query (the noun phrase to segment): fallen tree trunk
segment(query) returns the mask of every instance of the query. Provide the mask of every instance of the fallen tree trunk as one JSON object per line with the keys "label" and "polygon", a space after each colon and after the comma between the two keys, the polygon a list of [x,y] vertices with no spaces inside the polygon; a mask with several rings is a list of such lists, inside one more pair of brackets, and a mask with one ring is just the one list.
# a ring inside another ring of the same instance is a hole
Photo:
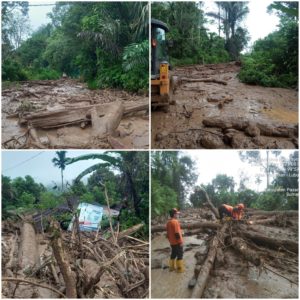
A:
{"label": "fallen tree trunk", "polygon": [[223,129],[228,129],[232,128],[237,130],[244,131],[250,126],[252,127],[255,126],[257,131],[262,135],[266,136],[277,137],[291,137],[298,134],[297,133],[294,126],[280,126],[272,125],[256,122],[251,121],[240,118],[229,118],[212,117],[203,119],[203,124],[208,127],[215,127]]}
{"label": "fallen tree trunk", "polygon": [[37,133],[35,128],[33,128],[30,124],[29,127],[29,136],[31,137],[32,141],[30,143],[37,147],[37,148],[42,149],[47,149],[47,147],[42,144],[39,138],[38,133]]}
{"label": "fallen tree trunk", "polygon": [[198,276],[196,284],[193,290],[193,292],[191,298],[202,298],[203,293],[205,288],[208,281],[209,275],[213,266],[216,257],[217,251],[217,250],[220,246],[220,244],[224,242],[224,239],[225,233],[228,227],[228,223],[225,223],[218,233],[213,239],[211,243],[210,248],[205,261],[201,268],[200,274]]}
{"label": "fallen tree trunk", "polygon": [[248,227],[244,227],[245,229],[241,232],[243,236],[249,239],[250,239],[257,244],[262,246],[269,247],[273,249],[277,250],[280,248],[286,249],[295,253],[298,253],[298,242],[292,241],[293,240],[274,239],[258,233],[251,232]]}
{"label": "fallen tree trunk", "polygon": [[31,223],[26,222],[25,221],[21,230],[21,241],[19,255],[19,266],[20,266],[22,270],[30,268],[32,269],[38,265],[39,265],[39,256],[37,250],[37,246],[36,235],[34,227]]}
{"label": "fallen tree trunk", "polygon": [[96,106],[92,108],[91,113],[91,120],[92,124],[93,134],[98,137],[103,137],[103,136],[112,134],[117,128],[118,127],[123,116],[124,110],[122,103],[118,101],[105,106]]}
{"label": "fallen tree trunk", "polygon": [[125,237],[128,236],[129,236],[141,229],[144,225],[144,224],[140,223],[142,224],[138,224],[131,227],[125,230],[120,232],[117,238],[119,240],[120,240]]}
{"label": "fallen tree trunk", "polygon": [[[198,223],[186,224],[181,224],[181,229],[190,229],[205,228],[214,229],[218,229],[222,227],[222,225],[217,223],[211,222],[196,222]],[[164,225],[158,225],[154,226],[151,226],[151,232],[154,233],[159,232],[166,231],[166,226]]]}
{"label": "fallen tree trunk", "polygon": [[217,219],[220,219],[219,213],[218,211],[213,204],[210,199],[206,191],[202,188],[199,189],[202,191],[203,191],[205,197],[207,202],[209,205],[211,210]]}
{"label": "fallen tree trunk", "polygon": [[[70,107],[53,111],[43,111],[35,113],[25,114],[19,122],[21,125],[25,125],[29,122],[31,122],[32,126],[36,128],[42,128],[47,129],[61,127],[74,124],[80,124],[86,122],[91,122],[91,112],[94,108],[101,113],[101,110],[106,111],[108,107],[115,106],[116,102],[111,103],[85,106],[83,107]],[[126,115],[136,112],[149,109],[149,103],[139,102],[135,104],[134,103],[126,104],[124,106],[123,114]]]}
{"label": "fallen tree trunk", "polygon": [[232,239],[232,244],[234,248],[244,256],[247,260],[251,262],[256,266],[257,266],[261,265],[261,260],[256,251],[252,251],[254,250],[250,249],[246,243],[243,239],[235,237],[235,238]]}
{"label": "fallen tree trunk", "polygon": [[249,215],[281,215],[285,215],[291,217],[295,216],[296,217],[298,216],[299,212],[296,210],[278,211],[268,211],[256,210],[252,210],[246,209],[246,213]]}
{"label": "fallen tree trunk", "polygon": [[77,298],[76,281],[74,274],[72,270],[64,249],[61,237],[60,228],[58,224],[52,220],[52,224],[50,226],[52,234],[52,239],[51,243],[54,256],[57,262],[63,277],[65,283],[66,289],[66,297],[69,298]]}
{"label": "fallen tree trunk", "polygon": [[181,78],[182,83],[183,81],[188,82],[209,82],[216,83],[220,84],[227,85],[227,82],[225,81],[212,78],[198,79],[188,78],[182,77],[184,78]]}
{"label": "fallen tree trunk", "polygon": [[10,281],[19,283],[23,283],[32,285],[47,289],[54,292],[58,294],[64,298],[66,298],[66,296],[58,290],[54,288],[53,287],[48,285],[35,282],[35,281],[18,278],[10,277],[2,277],[1,281]]}

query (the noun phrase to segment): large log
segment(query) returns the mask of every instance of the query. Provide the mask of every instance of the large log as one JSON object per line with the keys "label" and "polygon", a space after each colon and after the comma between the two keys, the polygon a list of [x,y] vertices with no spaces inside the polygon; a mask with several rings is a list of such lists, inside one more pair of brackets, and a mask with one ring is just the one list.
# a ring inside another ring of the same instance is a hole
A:
{"label": "large log", "polygon": [[271,238],[261,234],[254,232],[249,231],[249,228],[242,226],[241,227],[245,229],[241,232],[244,237],[250,239],[257,244],[263,246],[278,250],[279,248],[286,249],[295,253],[298,253],[298,242],[296,242],[291,240],[287,240]]}
{"label": "large log", "polygon": [[204,189],[200,187],[200,190],[203,192],[207,202],[209,205],[211,210],[217,219],[220,219],[219,213],[218,211],[213,204],[210,199],[207,193]]}
{"label": "large log", "polygon": [[203,119],[203,124],[208,127],[215,127],[223,129],[227,129],[231,128],[242,131],[247,131],[247,128],[255,126],[260,134],[265,136],[278,137],[291,137],[297,135],[297,131],[294,126],[282,125],[273,125],[257,122],[250,121],[242,118],[232,118],[211,117]]}
{"label": "large log", "polygon": [[20,266],[22,270],[28,269],[32,269],[38,265],[39,263],[39,257],[37,247],[36,235],[34,227],[31,223],[25,222],[24,221],[21,231],[21,241],[19,253],[19,266]]}
{"label": "large log", "polygon": [[262,265],[261,264],[261,260],[259,256],[256,251],[254,251],[248,247],[246,243],[243,239],[235,237],[235,238],[232,239],[232,244],[234,248],[244,256],[247,260],[251,262],[256,266]]}
{"label": "large log", "polygon": [[91,111],[91,120],[92,124],[93,134],[99,137],[102,137],[106,135],[111,135],[116,130],[119,125],[124,113],[124,108],[121,102],[117,101],[118,102],[111,103],[107,105],[99,107],[100,106],[95,106]]}
{"label": "large log", "polygon": [[[91,112],[95,107],[98,111],[102,109],[106,110],[108,106],[114,105],[115,101],[111,103],[94,105],[85,106],[81,107],[70,107],[53,111],[44,111],[33,113],[25,114],[20,121],[20,125],[26,125],[30,121],[33,127],[38,128],[42,128],[47,129],[52,128],[56,128],[74,124],[80,124],[83,122],[91,122]],[[149,109],[149,104],[144,102],[130,103],[126,103],[124,106],[124,115],[140,111]]]}
{"label": "large log", "polygon": [[138,224],[131,227],[127,229],[120,232],[117,238],[119,239],[117,240],[119,240],[127,236],[129,236],[141,229],[144,225],[143,223],[139,224]]}
{"label": "large log", "polygon": [[73,271],[72,271],[70,263],[66,254],[65,251],[61,237],[60,227],[57,222],[52,221],[50,227],[52,235],[51,240],[51,244],[54,256],[57,262],[63,277],[66,287],[66,297],[69,298],[77,298],[76,281]]}
{"label": "large log", "polygon": [[284,215],[290,217],[297,217],[299,213],[298,210],[294,210],[278,211],[270,211],[256,210],[246,209],[246,213],[249,215],[266,215],[266,216],[270,215],[274,216],[275,215]]}
{"label": "large log", "polygon": [[214,237],[211,243],[210,248],[205,261],[201,268],[200,274],[198,276],[196,284],[193,290],[193,292],[191,298],[201,298],[202,296],[208,281],[209,277],[209,275],[213,267],[217,252],[217,249],[220,247],[221,243],[224,243],[224,236],[229,224],[225,223],[223,226]]}
{"label": "large log", "polygon": [[[203,228],[214,229],[218,229],[222,227],[222,225],[217,223],[211,222],[196,222],[198,223],[186,224],[181,224],[181,229],[194,229]],[[166,226],[164,225],[154,225],[156,226],[151,226],[151,232],[154,233],[159,232],[166,231]]]}
{"label": "large log", "polygon": [[209,82],[216,83],[220,84],[227,85],[227,82],[225,81],[212,78],[197,79],[191,78],[186,78],[185,77],[181,78],[181,81],[184,82]]}

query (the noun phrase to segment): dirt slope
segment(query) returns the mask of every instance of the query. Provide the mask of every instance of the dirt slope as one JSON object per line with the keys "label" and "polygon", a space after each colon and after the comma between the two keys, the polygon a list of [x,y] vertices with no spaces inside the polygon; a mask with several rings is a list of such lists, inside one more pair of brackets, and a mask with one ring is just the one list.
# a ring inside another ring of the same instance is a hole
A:
{"label": "dirt slope", "polygon": [[[175,90],[173,98],[177,105],[171,105],[168,114],[158,110],[152,111],[152,142],[153,148],[181,148],[185,149],[194,148],[285,148],[291,149],[298,147],[298,94],[295,90],[279,88],[268,88],[243,84],[238,80],[237,76],[240,67],[235,63],[208,65],[199,65],[176,68],[172,73],[182,79],[180,86]],[[210,119],[221,119],[221,124],[204,125],[203,120]],[[259,127],[260,132],[255,128],[247,131],[246,127],[241,125],[242,121],[248,121],[252,127]],[[288,129],[289,133],[273,132],[280,128]],[[211,80],[218,82],[197,82],[197,80]],[[228,126],[228,122],[234,122],[238,124]],[[267,126],[268,131],[264,130]]]}
{"label": "dirt slope", "polygon": [[[28,142],[28,137],[26,134],[28,130],[26,126],[21,126],[19,122],[25,114],[40,112],[53,112],[62,109],[70,109],[119,101],[126,105],[133,105],[137,103],[148,103],[148,99],[146,96],[132,95],[124,91],[116,90],[88,90],[84,84],[74,80],[64,79],[53,81],[47,81],[25,82],[2,90],[2,148],[38,148],[33,144]],[[149,142],[149,125],[148,114],[145,110],[135,113],[126,115],[122,119],[113,139],[117,145],[110,145],[106,139],[99,139],[96,137],[92,137],[92,129],[90,125],[84,123],[50,129],[46,129],[36,128],[37,134],[42,144],[47,148],[122,148],[130,149],[133,148],[148,148]],[[13,137],[18,138],[18,143],[14,140],[8,143]]]}
{"label": "dirt slope", "polygon": [[[249,247],[258,253],[263,263],[260,267],[254,265],[247,260],[226,241],[221,250],[224,256],[223,260],[216,258],[202,297],[207,298],[298,298],[298,292],[298,268],[298,254],[281,249],[277,250],[271,249],[262,245],[258,246],[249,240],[245,239]],[[164,232],[153,234],[151,244],[151,294],[152,298],[192,298],[193,288],[187,287],[194,276],[196,268],[200,269],[200,276],[202,276],[201,269],[206,259],[212,237],[215,235],[215,230],[209,229],[189,230],[184,228],[184,259],[186,270],[184,274],[170,272],[167,268],[170,251],[169,245]],[[260,220],[266,220],[259,216],[250,216],[249,220],[255,223],[250,227],[253,232],[260,233],[273,238],[298,241],[298,217],[282,218],[278,225],[254,225]],[[190,209],[181,213],[180,220],[181,224],[190,224],[207,220],[210,212],[204,209]],[[234,226],[228,232],[234,236]],[[160,220],[158,224],[163,224],[167,221]],[[158,225],[155,221],[153,225]]]}

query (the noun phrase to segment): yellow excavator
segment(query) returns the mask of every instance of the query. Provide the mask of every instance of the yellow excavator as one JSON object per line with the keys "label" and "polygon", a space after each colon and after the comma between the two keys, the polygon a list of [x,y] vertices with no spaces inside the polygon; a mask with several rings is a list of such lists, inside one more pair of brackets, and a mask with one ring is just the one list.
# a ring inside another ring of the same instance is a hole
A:
{"label": "yellow excavator", "polygon": [[170,71],[170,65],[168,61],[168,52],[167,54],[168,44],[166,38],[166,34],[169,30],[166,24],[159,20],[155,19],[151,19],[151,102],[152,108],[162,107],[166,112],[169,106],[172,102],[171,96],[173,92],[174,80],[173,76],[170,76],[169,69]]}

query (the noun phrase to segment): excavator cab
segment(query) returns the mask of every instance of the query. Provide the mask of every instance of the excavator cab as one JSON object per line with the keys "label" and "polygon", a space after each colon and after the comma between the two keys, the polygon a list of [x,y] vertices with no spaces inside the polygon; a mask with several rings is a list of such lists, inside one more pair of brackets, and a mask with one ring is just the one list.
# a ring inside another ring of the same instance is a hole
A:
{"label": "excavator cab", "polygon": [[166,34],[169,30],[166,24],[161,21],[152,18],[151,23],[151,97],[151,101],[152,107],[165,107],[166,110],[169,105],[170,87],[169,66],[167,50],[167,45]]}

